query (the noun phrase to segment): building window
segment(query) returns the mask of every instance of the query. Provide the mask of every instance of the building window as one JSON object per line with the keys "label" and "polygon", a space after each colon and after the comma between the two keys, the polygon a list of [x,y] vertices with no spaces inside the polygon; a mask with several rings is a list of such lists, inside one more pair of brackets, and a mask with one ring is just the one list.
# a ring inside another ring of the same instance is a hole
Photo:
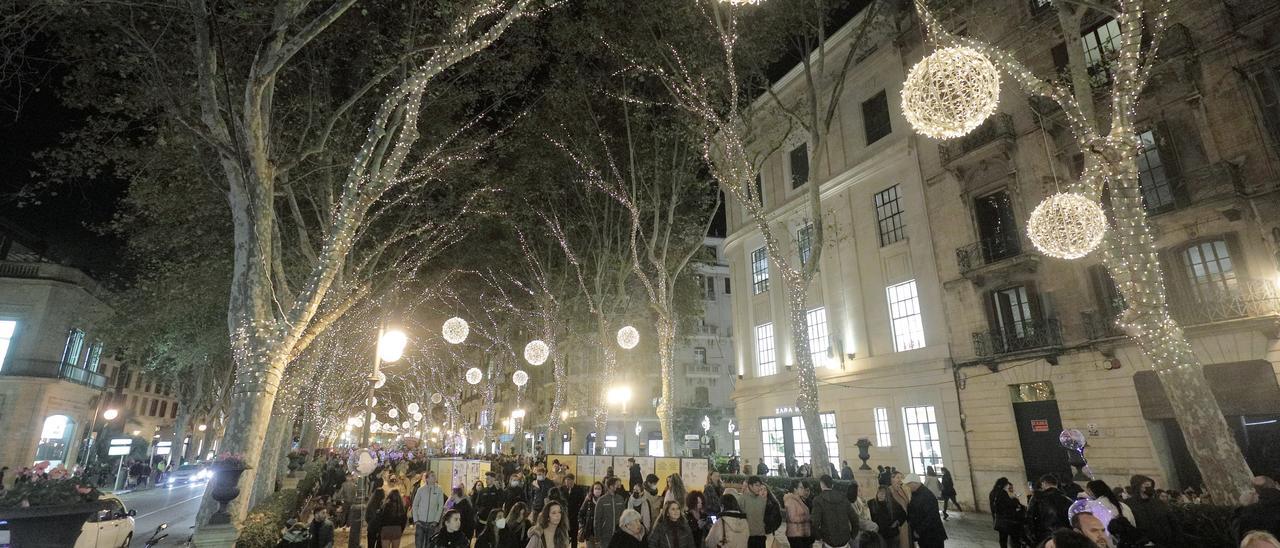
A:
{"label": "building window", "polygon": [[1029,293],[1026,286],[1020,286],[992,291],[992,303],[995,314],[995,322],[999,332],[1008,339],[1020,339],[1035,331],[1035,319],[1032,312],[1032,305]]}
{"label": "building window", "polygon": [[710,301],[715,301],[715,276],[699,276],[698,279],[704,290],[704,299]]}
{"label": "building window", "polygon": [[887,408],[881,407],[876,407],[873,411],[876,433],[876,442],[878,447],[891,447],[891,438]]}
{"label": "building window", "polygon": [[168,401],[161,401],[159,411],[157,416],[164,417],[168,412]]}
{"label": "building window", "polygon": [[814,227],[811,223],[807,223],[798,230],[796,238],[799,262],[803,266],[807,264],[812,254],[813,234]]}
{"label": "building window", "polygon": [[1140,189],[1145,209],[1150,213],[1156,213],[1166,211],[1176,206],[1174,189],[1161,154],[1155,135],[1152,130],[1147,130],[1140,133],[1141,146],[1137,155],[1137,162],[1139,173]]}
{"label": "building window", "polygon": [[1193,297],[1198,301],[1210,301],[1235,290],[1237,283],[1237,278],[1227,242],[1224,238],[1195,243],[1186,248],[1182,255],[1183,263]]}
{"label": "building window", "polygon": [[728,295],[731,294],[731,284],[730,279],[731,278],[727,277],[723,279],[724,287],[724,294]]}
{"label": "building window", "polygon": [[892,130],[891,125],[886,92],[882,91],[862,103],[862,110],[867,146],[890,134]]}
{"label": "building window", "polygon": [[789,156],[790,171],[792,188],[794,189],[804,185],[809,179],[809,159],[806,143],[803,143],[790,151]]}
{"label": "building window", "polygon": [[77,329],[72,329],[69,333],[62,359],[63,365],[78,365],[80,362],[81,354],[83,347],[85,334],[83,330]]}
{"label": "building window", "polygon": [[135,394],[130,397],[130,402],[128,407],[131,413],[136,415],[138,412],[138,398]]}
{"label": "building window", "polygon": [[936,469],[942,465],[941,443],[934,406],[903,407],[904,420],[906,431],[911,468],[912,473],[924,475],[927,467],[932,466]]}
{"label": "building window", "polygon": [[2,371],[6,362],[7,354],[15,336],[17,324],[17,321],[11,320],[0,320],[0,371]]}
{"label": "building window", "polygon": [[75,428],[75,422],[65,415],[53,415],[47,417],[43,423],[40,439],[35,453],[35,462],[49,461],[50,466],[55,467],[67,459]]}
{"label": "building window", "polygon": [[826,312],[823,306],[807,311],[808,338],[811,360],[815,367],[834,366],[835,361],[827,359],[830,348],[830,343]]}
{"label": "building window", "polygon": [[1271,136],[1273,146],[1280,146],[1280,64],[1274,64],[1253,74],[1253,82],[1265,125]]}
{"label": "building window", "polygon": [[85,369],[94,372],[98,372],[103,345],[103,342],[96,342],[91,345],[89,350],[85,364]]}
{"label": "building window", "polygon": [[1009,386],[1012,402],[1017,403],[1051,401],[1056,399],[1055,392],[1052,383],[1048,381],[1041,381],[1037,382],[1027,383]]}
{"label": "building window", "polygon": [[776,470],[779,465],[783,464],[786,457],[786,443],[782,417],[760,418],[761,424],[761,431],[763,448],[762,455],[763,460],[771,469]]}
{"label": "building window", "polygon": [[177,402],[174,402],[173,407],[172,405],[170,417],[172,419],[176,419],[176,417],[178,410],[178,406]]}
{"label": "building window", "polygon": [[[825,468],[821,468],[815,463],[811,462],[812,455],[811,446],[802,416],[791,417],[792,436],[794,447],[794,458],[801,463],[809,462],[814,469],[815,475],[820,475],[819,470],[826,474]],[[820,413],[819,417],[823,428],[824,437],[827,447],[827,451],[831,462],[839,465],[838,445],[834,413]]]}
{"label": "building window", "polygon": [[900,204],[899,185],[894,185],[874,195],[874,203],[881,247],[905,239],[905,222]]}
{"label": "building window", "polygon": [[698,364],[707,364],[707,353],[706,348],[702,347],[695,347],[693,352],[695,361]]}
{"label": "building window", "polygon": [[763,293],[769,289],[769,283],[768,260],[765,248],[761,247],[753,251],[751,257],[752,270],[753,292],[757,294]]}
{"label": "building window", "polygon": [[756,326],[757,376],[768,376],[776,374],[777,370],[774,343],[774,335],[772,322]]}
{"label": "building window", "polygon": [[1017,227],[1010,195],[1007,190],[1003,189],[974,199],[974,214],[979,236],[978,248],[982,264],[989,264],[1021,253],[1020,232]]}
{"label": "building window", "polygon": [[709,389],[706,387],[701,386],[695,387],[694,396],[694,406],[701,407],[707,407],[710,405],[709,400]]}
{"label": "building window", "polygon": [[158,416],[158,407],[160,403],[158,399],[152,399],[150,403],[150,407],[149,411],[148,416],[154,416],[152,417]]}
{"label": "building window", "polygon": [[915,279],[906,282],[889,286],[886,289],[891,321],[894,343],[896,351],[905,351],[925,347],[925,341],[920,308]]}
{"label": "building window", "polygon": [[1088,68],[1093,87],[1107,85],[1111,80],[1109,65],[1114,59],[1121,44],[1121,32],[1118,21],[1114,19],[1110,19],[1095,28],[1082,34],[1082,44],[1084,51],[1085,62]]}

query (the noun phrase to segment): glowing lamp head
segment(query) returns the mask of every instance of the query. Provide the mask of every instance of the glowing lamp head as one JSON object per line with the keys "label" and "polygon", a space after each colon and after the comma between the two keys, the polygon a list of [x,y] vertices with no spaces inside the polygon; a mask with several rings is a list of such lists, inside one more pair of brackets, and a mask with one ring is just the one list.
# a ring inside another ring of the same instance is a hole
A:
{"label": "glowing lamp head", "polygon": [[516,409],[511,412],[511,417],[515,419],[524,418],[526,415],[526,411],[523,409]]}
{"label": "glowing lamp head", "polygon": [[512,376],[512,382],[518,387],[522,387],[528,382],[529,378],[527,373],[521,370],[517,370]]}
{"label": "glowing lamp head", "polygon": [[205,424],[200,424],[197,429],[198,431],[203,432],[207,430],[207,425]]}
{"label": "glowing lamp head", "polygon": [[1064,192],[1050,195],[1034,209],[1027,224],[1027,233],[1035,247],[1045,255],[1062,259],[1076,259],[1086,256],[1102,243],[1107,229],[1105,214],[1098,202],[1077,193]]}
{"label": "glowing lamp head", "polygon": [[407,336],[404,332],[397,329],[385,331],[379,341],[378,352],[380,359],[386,362],[394,362],[399,360],[402,356],[408,341]]}
{"label": "glowing lamp head", "polygon": [[108,409],[103,412],[103,418],[108,421],[113,420],[119,416],[119,411],[115,409]]}
{"label": "glowing lamp head", "polygon": [[996,109],[998,103],[1000,76],[996,67],[984,53],[969,47],[959,46],[940,49],[921,60],[910,69],[901,93],[903,115],[917,132],[936,139],[949,139],[968,134],[984,122]]}
{"label": "glowing lamp head", "polygon": [[415,402],[408,404],[407,409],[410,414],[418,414],[421,405]]}

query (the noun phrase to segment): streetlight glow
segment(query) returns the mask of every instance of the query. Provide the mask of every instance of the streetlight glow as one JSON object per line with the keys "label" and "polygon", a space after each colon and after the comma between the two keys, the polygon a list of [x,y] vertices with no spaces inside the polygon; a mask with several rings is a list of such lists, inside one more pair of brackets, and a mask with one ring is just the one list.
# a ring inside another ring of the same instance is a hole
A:
{"label": "streetlight glow", "polygon": [[119,410],[112,408],[114,409],[108,409],[103,412],[103,418],[108,421],[113,420],[119,416]]}
{"label": "streetlight glow", "polygon": [[198,431],[203,432],[207,430],[207,425],[205,424],[200,424],[197,428]]}
{"label": "streetlight glow", "polygon": [[606,401],[611,404],[626,404],[632,398],[632,389],[628,386],[616,386],[608,389],[606,393]]}
{"label": "streetlight glow", "polygon": [[404,350],[407,344],[407,336],[404,332],[397,329],[393,329],[385,332],[379,340],[378,351],[379,357],[385,362],[394,362],[399,360],[403,355]]}
{"label": "streetlight glow", "polygon": [[511,412],[511,417],[516,419],[525,417],[526,413],[524,409],[516,409]]}

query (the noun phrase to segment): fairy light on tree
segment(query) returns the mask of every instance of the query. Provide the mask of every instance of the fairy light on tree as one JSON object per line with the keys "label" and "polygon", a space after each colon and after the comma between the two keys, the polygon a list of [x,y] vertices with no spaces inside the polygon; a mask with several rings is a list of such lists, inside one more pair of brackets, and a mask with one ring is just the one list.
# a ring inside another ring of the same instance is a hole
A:
{"label": "fairy light on tree", "polygon": [[[920,0],[914,4],[931,40],[943,46],[964,46],[983,53],[1005,74],[1010,77],[1029,95],[1043,97],[1055,103],[1062,111],[1071,134],[1084,157],[1086,175],[1075,190],[1092,204],[1106,187],[1110,200],[1111,224],[1102,246],[1102,260],[1128,306],[1116,321],[1147,356],[1160,381],[1211,499],[1220,503],[1231,503],[1250,489],[1252,475],[1204,375],[1203,368],[1181,326],[1171,317],[1158,252],[1142,199],[1136,155],[1140,149],[1137,103],[1158,61],[1158,47],[1168,21],[1168,0],[1122,1],[1115,16],[1120,33],[1114,61],[1108,63],[1111,101],[1098,103],[1080,39],[1067,41],[1068,78],[1065,82],[1045,81],[1007,52],[971,36],[951,35]],[[1063,36],[1081,37],[1081,21],[1090,3],[1054,2]],[[1064,221],[1090,227],[1086,236],[1084,229],[1037,228],[1037,239],[1052,231],[1081,233],[1087,242],[1098,234],[1097,211],[1082,205]],[[1074,243],[1052,250],[1074,255],[1087,246]],[[1060,237],[1046,248],[1062,244]],[[1099,111],[1100,104],[1110,109]]]}
{"label": "fairy light on tree", "polygon": [[528,374],[522,370],[518,370],[513,373],[512,377],[512,381],[515,386],[520,387],[525,386],[529,379]]}
{"label": "fairy light on tree", "polygon": [[975,129],[995,111],[999,100],[999,71],[984,54],[971,48],[961,46],[940,49],[918,62],[909,72],[901,93],[903,115],[916,131],[927,136],[942,139],[962,136]]}

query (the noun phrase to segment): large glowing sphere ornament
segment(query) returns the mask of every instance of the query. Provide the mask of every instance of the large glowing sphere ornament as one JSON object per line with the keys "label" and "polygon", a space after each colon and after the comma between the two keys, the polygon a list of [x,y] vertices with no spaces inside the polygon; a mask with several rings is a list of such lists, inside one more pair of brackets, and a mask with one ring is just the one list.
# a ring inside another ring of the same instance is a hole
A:
{"label": "large glowing sphere ornament", "polygon": [[999,71],[986,55],[972,48],[960,46],[940,49],[917,63],[909,72],[901,93],[904,116],[917,132],[932,138],[947,139],[965,135],[979,126],[995,111],[999,96]]}
{"label": "large glowing sphere ornament", "polygon": [[528,382],[529,378],[528,374],[522,370],[518,370],[512,374],[512,382],[518,387],[522,387]]}
{"label": "large glowing sphere ornament", "polygon": [[473,367],[466,371],[465,378],[468,383],[474,385],[480,383],[483,378],[483,372],[479,368]]}
{"label": "large glowing sphere ornament", "polygon": [[415,402],[408,404],[407,409],[410,414],[414,415],[418,414],[420,410],[420,405]]}
{"label": "large glowing sphere ornament", "polygon": [[617,342],[620,347],[624,349],[633,349],[639,342],[640,336],[635,327],[627,325],[620,329],[617,334]]}
{"label": "large glowing sphere ornament", "polygon": [[442,402],[443,398],[441,394],[437,392],[438,393],[434,393],[431,397],[431,402],[434,404],[439,404]]}
{"label": "large glowing sphere ornament", "polygon": [[452,344],[459,344],[465,341],[469,333],[469,324],[460,317],[454,317],[447,320],[443,325],[442,334],[446,341]]}
{"label": "large glowing sphere ornament", "polygon": [[731,5],[757,5],[763,2],[763,0],[721,0]]}
{"label": "large glowing sphere ornament", "polygon": [[374,389],[382,388],[385,384],[387,380],[387,376],[382,371],[378,371],[375,375],[376,379],[374,383]]}
{"label": "large glowing sphere ornament", "polygon": [[398,409],[394,408],[392,408],[388,410],[387,415],[391,418],[393,419],[398,417],[399,413]]}
{"label": "large glowing sphere ornament", "polygon": [[1105,213],[1097,202],[1077,193],[1063,192],[1048,196],[1033,211],[1028,222],[1027,232],[1032,242],[1038,250],[1048,256],[1064,259],[1078,259],[1090,253],[1103,241],[1107,228]]}
{"label": "large glowing sphere ornament", "polygon": [[547,344],[541,340],[535,340],[528,343],[524,349],[524,357],[529,364],[536,366],[544,364],[549,355],[549,348]]}

